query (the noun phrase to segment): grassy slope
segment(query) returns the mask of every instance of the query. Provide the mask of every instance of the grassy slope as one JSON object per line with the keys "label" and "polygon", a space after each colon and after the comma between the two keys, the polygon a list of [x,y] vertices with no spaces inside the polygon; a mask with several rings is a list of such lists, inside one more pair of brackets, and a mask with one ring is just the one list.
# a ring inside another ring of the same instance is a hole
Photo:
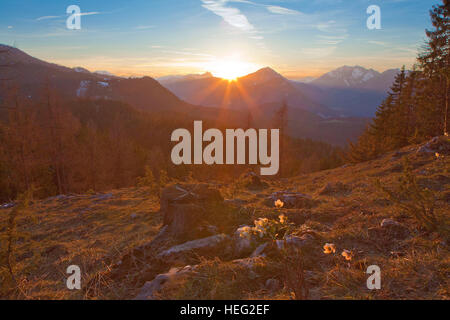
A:
{"label": "grassy slope", "polygon": [[[428,233],[421,229],[393,203],[387,202],[374,185],[375,179],[380,179],[383,185],[393,186],[402,174],[403,157],[409,157],[421,184],[435,191],[438,198],[438,211],[448,218],[450,213],[450,161],[449,157],[438,159],[432,154],[416,156],[417,147],[406,147],[402,157],[394,157],[393,153],[373,161],[270,183],[270,188],[257,192],[227,185],[218,185],[225,197],[248,200],[247,207],[253,218],[266,217],[276,218],[279,213],[263,204],[265,196],[275,191],[290,189],[308,194],[319,200],[320,204],[312,209],[282,209],[297,225],[296,234],[310,230],[314,235],[314,240],[304,251],[306,278],[312,299],[376,298],[381,299],[449,299],[450,260],[448,240],[436,233]],[[149,195],[145,189],[112,190],[112,199],[97,200],[90,195],[81,195],[68,198],[37,201],[30,208],[30,217],[19,218],[18,231],[29,233],[30,237],[21,238],[16,244],[14,269],[22,292],[20,297],[29,299],[132,298],[139,288],[133,288],[131,283],[111,283],[103,279],[110,265],[118,262],[127,250],[147,242],[157,233],[162,221],[157,197]],[[280,289],[270,293],[264,288],[265,281],[271,277],[283,281],[283,267],[279,262],[268,260],[261,263],[257,278],[230,262],[204,261],[199,265],[204,275],[199,278],[193,277],[162,293],[164,298],[243,299],[251,298],[286,299],[291,298],[290,289]],[[393,218],[409,227],[411,235],[403,240],[371,233],[370,228],[378,228],[384,218]],[[83,284],[91,283],[88,289],[80,292],[68,291],[65,287],[65,269],[72,264],[79,265],[83,271]],[[382,291],[369,291],[366,287],[366,267],[374,264],[380,266],[382,271]],[[350,192],[324,196],[317,194],[327,183],[339,181],[350,187]],[[323,243],[335,243],[338,251],[336,255],[325,255],[322,251]],[[5,232],[9,209],[0,211],[0,232]],[[349,264],[339,254],[344,249],[352,250],[356,255]],[[10,292],[3,291],[1,298],[15,298]]]}

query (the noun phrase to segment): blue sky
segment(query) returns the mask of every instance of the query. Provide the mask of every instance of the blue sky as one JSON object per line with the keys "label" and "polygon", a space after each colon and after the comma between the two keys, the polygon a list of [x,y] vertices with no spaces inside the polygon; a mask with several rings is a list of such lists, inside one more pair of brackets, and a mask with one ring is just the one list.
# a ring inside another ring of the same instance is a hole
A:
{"label": "blue sky", "polygon": [[[92,70],[105,70],[123,75],[141,75],[160,76],[170,74],[199,73],[213,69],[224,61],[239,61],[243,69],[255,69],[259,67],[269,66],[291,78],[307,76],[316,76],[343,65],[360,65],[381,71],[412,64],[419,48],[425,38],[424,28],[430,28],[429,9],[441,1],[435,0],[272,0],[265,1],[248,0],[86,0],[82,1],[0,0],[0,43],[13,45],[38,58],[72,67],[82,66]],[[67,30],[66,25],[66,8],[71,5],[78,5],[84,14],[81,18],[81,30]],[[378,5],[381,9],[382,30],[369,30],[366,26],[367,15],[366,10],[369,5]]]}

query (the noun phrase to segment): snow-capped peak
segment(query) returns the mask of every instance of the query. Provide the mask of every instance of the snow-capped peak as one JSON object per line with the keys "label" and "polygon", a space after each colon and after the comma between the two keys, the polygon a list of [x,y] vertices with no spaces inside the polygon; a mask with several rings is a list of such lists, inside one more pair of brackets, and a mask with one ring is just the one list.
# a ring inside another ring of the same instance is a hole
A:
{"label": "snow-capped peak", "polygon": [[317,84],[329,86],[340,87],[353,87],[363,85],[368,81],[380,75],[380,73],[372,69],[366,69],[360,66],[343,66],[324,75],[318,79],[314,81]]}

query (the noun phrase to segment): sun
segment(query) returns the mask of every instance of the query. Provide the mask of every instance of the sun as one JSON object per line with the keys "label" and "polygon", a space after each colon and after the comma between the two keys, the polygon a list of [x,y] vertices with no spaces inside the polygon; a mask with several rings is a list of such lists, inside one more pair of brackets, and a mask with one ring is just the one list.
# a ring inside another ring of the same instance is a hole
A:
{"label": "sun", "polygon": [[240,77],[244,76],[250,73],[257,71],[260,68],[255,64],[240,60],[237,58],[231,57],[233,58],[218,59],[212,62],[206,66],[207,70],[209,71],[216,77],[228,80],[229,81],[234,81]]}

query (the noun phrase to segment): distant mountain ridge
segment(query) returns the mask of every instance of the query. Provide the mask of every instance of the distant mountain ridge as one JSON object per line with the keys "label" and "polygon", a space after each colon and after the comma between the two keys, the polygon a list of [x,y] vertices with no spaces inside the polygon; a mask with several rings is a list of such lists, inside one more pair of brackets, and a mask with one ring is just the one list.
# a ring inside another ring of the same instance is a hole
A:
{"label": "distant mountain ridge", "polygon": [[302,92],[297,89],[294,83],[284,77],[271,68],[263,68],[251,74],[239,78],[234,81],[230,81],[215,77],[206,77],[195,79],[185,79],[168,83],[162,82],[165,87],[176,94],[179,98],[192,104],[241,110],[246,110],[254,108],[259,105],[270,103],[282,103],[284,100],[291,108],[298,108],[325,117],[329,117],[338,116],[338,114],[329,108],[312,100]]}
{"label": "distant mountain ridge", "polygon": [[285,101],[291,107],[303,109],[325,118],[330,117],[372,117],[378,107],[386,96],[398,70],[392,69],[381,73],[372,69],[368,69],[358,66],[353,67],[345,66],[325,74],[315,80],[299,81],[289,80],[270,68],[266,67],[246,76],[239,78],[234,82],[229,83],[228,81],[214,77],[210,74],[198,75],[197,77],[181,76],[159,80],[162,84],[181,99],[190,103],[214,107],[225,107],[237,109],[247,109],[255,105]]}
{"label": "distant mountain ridge", "polygon": [[382,92],[386,92],[389,87],[392,83],[393,79],[400,69],[391,69],[381,73],[372,69],[367,69],[360,66],[344,66],[325,74],[311,82],[311,84],[324,87],[343,88],[361,88],[381,91]]}
{"label": "distant mountain ridge", "polygon": [[[238,110],[245,110],[264,104],[286,102],[290,107],[302,109],[324,118],[341,117],[372,117],[384,98],[398,71],[397,69],[388,70],[382,73],[358,66],[345,66],[325,74],[318,78],[307,83],[289,80],[271,68],[265,68],[231,82],[215,77],[211,73],[169,76],[158,78],[159,82],[149,77],[135,78],[123,78],[104,71],[91,72],[83,67],[69,68],[37,59],[20,50],[0,44],[0,51],[8,52],[0,55],[0,64],[13,64],[16,68],[3,68],[2,72],[17,81],[26,96],[35,97],[38,89],[33,83],[44,83],[46,79],[50,79],[65,93],[80,98],[89,97],[120,100],[134,105],[138,108],[157,110],[190,104],[211,107],[225,107]],[[148,106],[151,99],[153,106]],[[131,85],[140,89],[132,89]]]}
{"label": "distant mountain ridge", "polygon": [[[34,104],[38,104],[45,96],[47,83],[51,90],[68,102],[76,104],[78,99],[89,101],[102,100],[119,101],[137,109],[152,113],[157,117],[161,115],[178,115],[189,121],[204,120],[219,121],[233,127],[246,126],[250,114],[253,127],[271,127],[276,113],[284,100],[288,105],[288,132],[293,137],[324,141],[336,145],[344,145],[350,140],[354,140],[363,130],[367,122],[365,118],[341,118],[339,112],[314,101],[309,95],[309,91],[301,91],[296,86],[301,84],[289,80],[270,68],[265,68],[232,82],[214,77],[210,74],[182,77],[182,81],[175,81],[165,87],[151,77],[133,78],[123,78],[108,74],[99,74],[80,67],[70,68],[46,62],[32,57],[18,49],[0,45],[0,69],[3,78],[9,78],[8,85],[0,87],[0,104],[12,91],[7,88],[12,86],[18,89],[18,95]],[[172,87],[178,88],[176,94],[172,93]]]}
{"label": "distant mountain ridge", "polygon": [[161,84],[166,85],[177,82],[182,81],[192,80],[208,78],[212,78],[214,76],[209,72],[205,72],[207,73],[199,74],[178,75],[170,75],[157,78],[156,78]]}
{"label": "distant mountain ridge", "polygon": [[[6,66],[1,69],[3,77],[10,79],[10,83],[15,85],[20,89],[19,93],[24,97],[35,100],[41,96],[47,83],[60,94],[68,98],[90,98],[122,101],[142,110],[150,111],[167,110],[182,110],[189,107],[188,103],[182,101],[158,82],[150,77],[134,78],[123,78],[108,74],[93,73],[82,67],[70,68],[46,62],[32,57],[20,50],[9,46],[0,45],[0,65]],[[4,88],[0,88],[0,94]]]}
{"label": "distant mountain ridge", "polygon": [[306,93],[308,97],[337,111],[342,114],[360,117],[373,117],[378,107],[387,96],[389,90],[394,81],[399,69],[390,69],[381,73],[372,69],[368,69],[358,66],[351,67],[345,66],[325,74],[319,78],[307,84],[297,84],[297,86]]}

